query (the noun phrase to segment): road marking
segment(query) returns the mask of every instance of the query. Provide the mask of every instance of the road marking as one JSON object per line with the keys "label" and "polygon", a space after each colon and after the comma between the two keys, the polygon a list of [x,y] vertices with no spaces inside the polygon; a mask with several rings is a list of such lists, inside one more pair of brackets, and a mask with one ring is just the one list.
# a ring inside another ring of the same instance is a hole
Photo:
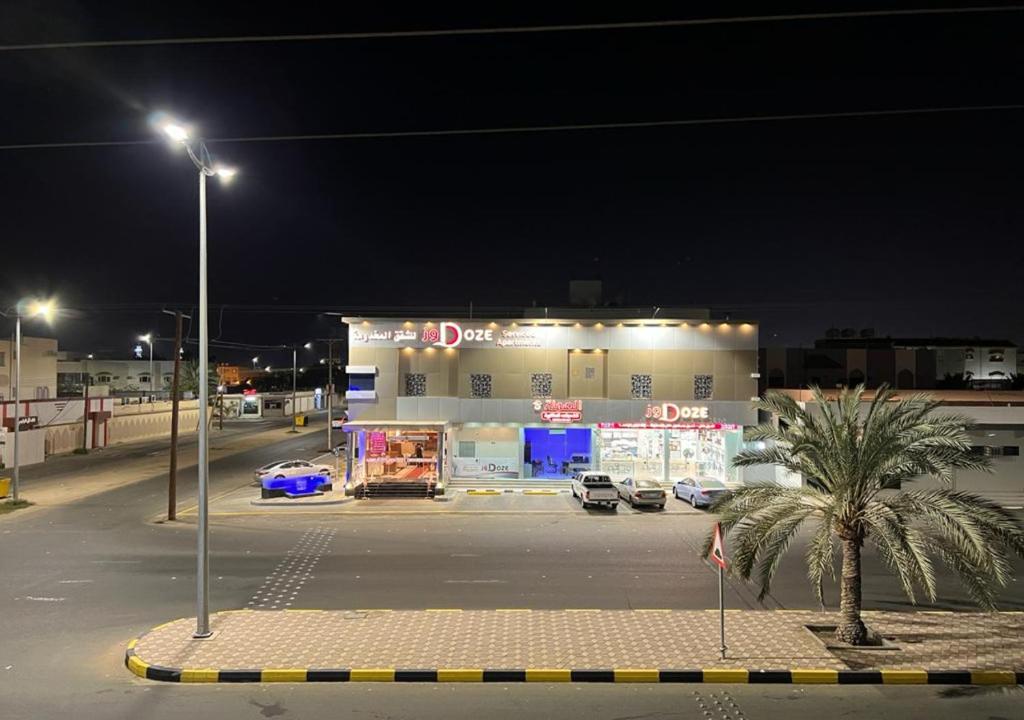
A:
{"label": "road marking", "polygon": [[1024,510],[1024,506],[1004,506],[1004,509],[1009,510]]}
{"label": "road marking", "polygon": [[476,579],[472,580],[451,579],[443,581],[447,584],[495,584],[506,583],[507,581],[495,579]]}
{"label": "road marking", "polygon": [[143,560],[92,560],[91,562],[94,564],[141,564]]}
{"label": "road marking", "polygon": [[94,581],[90,579],[75,579],[71,580],[63,580],[59,581],[59,584],[80,584],[91,583]]}
{"label": "road marking", "polygon": [[292,548],[265,579],[263,583],[250,599],[247,608],[266,608],[272,610],[291,606],[305,582],[313,578],[312,572],[334,537],[337,529],[326,529],[318,526],[306,530]]}
{"label": "road marking", "polygon": [[449,556],[452,557],[460,557],[464,558],[477,557],[481,556],[479,554],[467,553],[454,553]]}
{"label": "road marking", "polygon": [[42,602],[62,602],[67,599],[64,597],[47,597],[25,596],[26,600]]}

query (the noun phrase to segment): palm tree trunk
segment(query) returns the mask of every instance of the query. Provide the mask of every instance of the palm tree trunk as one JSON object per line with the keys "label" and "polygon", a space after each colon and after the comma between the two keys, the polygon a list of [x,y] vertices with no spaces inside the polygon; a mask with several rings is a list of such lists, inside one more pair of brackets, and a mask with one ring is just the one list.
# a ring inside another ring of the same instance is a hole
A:
{"label": "palm tree trunk", "polygon": [[861,618],[861,552],[862,540],[859,532],[850,532],[841,534],[843,545],[840,597],[840,623],[836,631],[837,640],[854,645],[867,644],[867,630]]}

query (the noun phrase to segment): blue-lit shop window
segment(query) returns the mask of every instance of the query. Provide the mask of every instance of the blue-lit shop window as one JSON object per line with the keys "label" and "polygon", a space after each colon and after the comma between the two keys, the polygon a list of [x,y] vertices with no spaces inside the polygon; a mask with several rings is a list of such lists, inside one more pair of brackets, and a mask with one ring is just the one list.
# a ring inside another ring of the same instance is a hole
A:
{"label": "blue-lit shop window", "polygon": [[524,429],[524,462],[530,477],[538,479],[565,479],[571,477],[577,472],[591,468],[592,432],[589,428],[545,428],[529,427]]}
{"label": "blue-lit shop window", "polygon": [[369,374],[363,375],[350,375],[348,381],[348,390],[355,391],[369,391],[375,389],[375,375]]}

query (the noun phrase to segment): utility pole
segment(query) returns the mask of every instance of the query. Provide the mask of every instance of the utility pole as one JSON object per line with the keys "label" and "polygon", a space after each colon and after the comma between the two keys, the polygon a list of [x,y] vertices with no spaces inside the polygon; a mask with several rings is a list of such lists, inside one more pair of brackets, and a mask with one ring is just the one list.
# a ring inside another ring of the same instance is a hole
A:
{"label": "utility pole", "polygon": [[297,385],[297,348],[293,346],[293,377],[292,400],[291,408],[292,412],[292,427],[291,432],[297,432],[297,411],[296,407]]}
{"label": "utility pole", "polygon": [[89,417],[90,400],[89,397],[90,374],[87,370],[84,374],[84,389],[83,428],[83,435],[82,454],[87,453],[89,448],[88,439]]}
{"label": "utility pole", "polygon": [[174,351],[174,361],[172,381],[172,407],[171,432],[168,489],[168,502],[167,521],[176,521],[176,501],[177,447],[179,428],[179,407],[180,361],[182,342],[182,326],[183,314],[178,310],[175,314],[176,327]]}
{"label": "utility pole", "polygon": [[[291,411],[292,409],[292,429],[288,432],[297,433],[297,371],[297,354],[298,346],[292,345],[293,357],[293,377],[292,400]],[[302,347],[307,350],[312,347],[312,342],[307,342]]]}
{"label": "utility pole", "polygon": [[328,412],[327,435],[327,450],[332,452],[334,448],[332,440],[333,406],[334,387],[333,384],[333,340],[329,340],[327,344],[329,352],[328,357],[328,385],[327,408]]}

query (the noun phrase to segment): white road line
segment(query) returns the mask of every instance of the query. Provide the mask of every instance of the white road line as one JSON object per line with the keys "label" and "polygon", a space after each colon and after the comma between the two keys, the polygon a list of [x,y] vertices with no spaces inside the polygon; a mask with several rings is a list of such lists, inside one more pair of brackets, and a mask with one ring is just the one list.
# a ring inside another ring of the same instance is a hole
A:
{"label": "white road line", "polygon": [[67,599],[64,597],[46,597],[24,596],[26,600],[42,602],[62,602]]}
{"label": "white road line", "polygon": [[76,580],[60,580],[58,584],[80,584],[91,583],[94,581],[90,579],[78,579]]}
{"label": "white road line", "polygon": [[461,580],[453,579],[443,581],[447,584],[503,584],[508,581],[493,579]]}

